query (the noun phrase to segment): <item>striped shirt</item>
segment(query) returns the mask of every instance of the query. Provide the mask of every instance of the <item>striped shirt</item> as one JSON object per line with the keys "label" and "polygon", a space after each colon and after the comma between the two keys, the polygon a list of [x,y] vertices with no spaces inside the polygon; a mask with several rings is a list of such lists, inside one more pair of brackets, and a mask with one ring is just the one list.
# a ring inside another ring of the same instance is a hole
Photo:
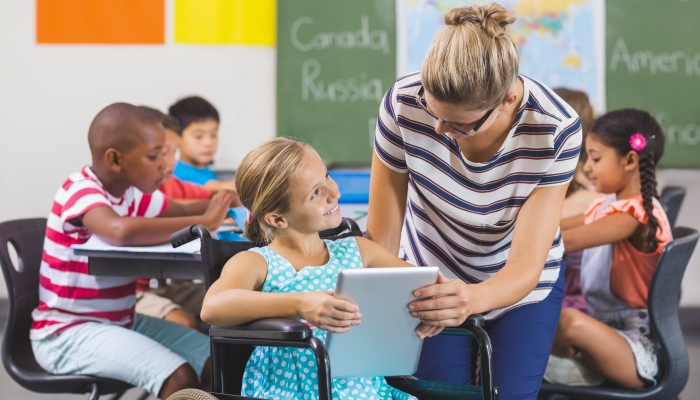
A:
{"label": "striped shirt", "polygon": [[[524,94],[516,118],[504,143],[491,159],[483,163],[471,162],[464,157],[456,141],[433,130],[436,120],[416,103],[422,86],[420,74],[416,73],[401,78],[389,89],[380,107],[375,140],[375,151],[384,164],[393,171],[409,174],[407,211],[402,237],[402,245],[410,262],[422,266],[437,265],[447,277],[458,277],[468,283],[478,283],[490,278],[504,266],[509,254],[515,222],[520,209],[531,192],[536,188],[567,184],[572,179],[580,151],[582,135],[578,116],[570,107],[548,88],[538,82],[523,76]],[[485,313],[486,319],[494,318],[514,307],[546,299],[558,277],[564,249],[559,230],[554,239],[536,288],[514,306]]]}
{"label": "striped shirt", "polygon": [[48,218],[40,271],[39,304],[32,314],[34,320],[30,333],[31,340],[39,340],[78,324],[91,321],[116,324],[129,327],[133,323],[136,285],[134,278],[97,276],[88,275],[88,257],[74,255],[70,245],[85,243],[92,234],[83,226],[73,225],[74,220],[81,217],[88,211],[99,206],[109,206],[120,216],[156,217],[164,211],[167,205],[167,199],[159,190],[148,196],[133,187],[128,188],[119,199],[108,193],[90,168],[86,166],[79,172],[71,175],[57,192]]}

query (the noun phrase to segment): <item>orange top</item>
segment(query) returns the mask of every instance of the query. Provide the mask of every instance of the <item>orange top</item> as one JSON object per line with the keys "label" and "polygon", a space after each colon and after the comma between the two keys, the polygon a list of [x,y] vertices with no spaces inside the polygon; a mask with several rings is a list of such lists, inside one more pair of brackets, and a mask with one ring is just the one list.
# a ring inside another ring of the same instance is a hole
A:
{"label": "orange top", "polygon": [[[665,212],[658,202],[653,202],[653,213],[660,224],[656,235],[658,242],[657,250],[652,253],[645,253],[636,249],[629,240],[624,240],[613,243],[612,259],[610,277],[610,289],[612,294],[633,309],[640,309],[647,308],[648,291],[657,262],[663,249],[672,239],[671,227]],[[607,208],[598,214],[600,208],[610,196],[602,197],[593,202],[585,214],[585,224],[589,224],[614,213],[623,212],[628,213],[637,219],[642,224],[646,224],[648,218],[642,202],[642,195],[631,198],[612,202]]]}
{"label": "orange top", "polygon": [[199,185],[188,182],[182,181],[174,176],[172,176],[168,182],[160,186],[159,190],[165,194],[168,198],[176,200],[181,199],[198,199],[205,200],[211,198],[212,194],[211,190]]}

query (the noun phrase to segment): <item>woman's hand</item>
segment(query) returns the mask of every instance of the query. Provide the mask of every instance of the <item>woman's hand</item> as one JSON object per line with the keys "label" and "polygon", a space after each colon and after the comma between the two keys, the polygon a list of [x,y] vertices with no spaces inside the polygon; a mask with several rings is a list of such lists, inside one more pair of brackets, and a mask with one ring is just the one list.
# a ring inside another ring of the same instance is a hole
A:
{"label": "woman's hand", "polygon": [[[421,320],[422,324],[417,328],[416,332],[420,335],[418,331],[424,324],[433,327],[443,327],[458,326],[464,322],[472,313],[469,300],[470,289],[468,284],[459,279],[448,279],[441,273],[439,273],[437,283],[415,291],[413,296],[422,300],[414,300],[409,304],[409,308],[411,315]],[[423,328],[423,332],[428,329]]]}
{"label": "woman's hand", "polygon": [[349,332],[351,326],[359,325],[361,321],[361,314],[358,306],[348,301],[334,298],[334,291],[320,292],[316,292],[304,293],[299,306],[300,308],[299,313],[302,318],[319,328],[330,332],[339,333]]}
{"label": "woman's hand", "polygon": [[436,336],[445,328],[442,326],[436,326],[428,325],[422,321],[421,324],[416,328],[416,332],[420,339],[424,339],[427,337],[431,337]]}

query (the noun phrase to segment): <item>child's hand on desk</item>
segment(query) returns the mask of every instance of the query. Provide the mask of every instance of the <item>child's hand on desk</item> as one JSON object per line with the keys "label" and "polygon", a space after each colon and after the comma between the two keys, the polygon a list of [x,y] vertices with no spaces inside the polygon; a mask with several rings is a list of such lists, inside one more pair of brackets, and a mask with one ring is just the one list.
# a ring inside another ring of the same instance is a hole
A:
{"label": "child's hand on desk", "polygon": [[205,221],[204,225],[211,231],[215,230],[221,225],[225,218],[230,204],[237,195],[229,191],[219,191],[212,198],[203,216]]}
{"label": "child's hand on desk", "polygon": [[351,326],[360,325],[361,317],[358,306],[348,301],[335,298],[332,291],[320,292],[303,293],[299,313],[302,318],[319,328],[330,332],[339,333],[349,332]]}

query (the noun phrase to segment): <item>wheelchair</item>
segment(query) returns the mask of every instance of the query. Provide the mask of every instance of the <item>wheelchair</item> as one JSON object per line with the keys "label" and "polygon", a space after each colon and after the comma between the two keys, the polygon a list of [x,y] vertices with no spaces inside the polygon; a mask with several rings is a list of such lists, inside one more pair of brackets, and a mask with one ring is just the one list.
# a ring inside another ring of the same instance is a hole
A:
{"label": "wheelchair", "polygon": [[[243,375],[248,360],[256,346],[311,348],[317,361],[319,400],[331,400],[331,364],[324,345],[321,341],[313,337],[311,329],[305,324],[297,320],[269,318],[254,321],[240,325],[223,327],[211,326],[209,330],[211,345],[212,375],[212,393],[191,389],[182,390],[172,395],[168,400],[212,400],[245,399],[241,392]],[[407,377],[385,377],[388,384],[422,400],[454,400],[461,399],[498,400],[498,390],[494,385],[493,378],[491,341],[483,328],[485,319],[480,315],[471,315],[460,327],[444,329],[441,335],[452,335],[473,336],[480,353],[480,385],[462,385],[420,380]],[[265,244],[252,242],[214,240],[209,231],[201,225],[193,225],[171,235],[172,247],[178,247],[193,240],[201,239],[201,255],[203,264],[205,285],[207,289],[218,279],[225,264],[234,254]],[[322,238],[332,240],[363,235],[358,226],[352,219],[344,218],[341,226],[318,233]]]}

